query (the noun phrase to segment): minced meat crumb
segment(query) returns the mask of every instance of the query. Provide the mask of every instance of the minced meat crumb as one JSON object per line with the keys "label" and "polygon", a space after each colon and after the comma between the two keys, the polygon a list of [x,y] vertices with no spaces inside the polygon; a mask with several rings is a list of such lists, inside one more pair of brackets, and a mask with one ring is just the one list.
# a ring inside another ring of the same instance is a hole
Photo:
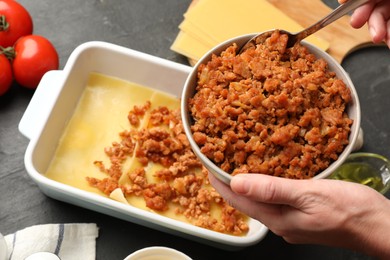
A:
{"label": "minced meat crumb", "polygon": [[[102,161],[93,162],[101,172],[107,173],[107,178],[99,179],[91,177],[86,178],[90,185],[97,188],[108,195],[115,189],[120,188],[126,197],[133,196],[143,197],[146,206],[154,211],[163,213],[173,205],[175,213],[185,216],[189,223],[218,232],[236,235],[244,235],[248,230],[247,217],[227,204],[222,198],[211,186],[208,180],[208,173],[191,149],[183,128],[179,110],[170,110],[166,107],[160,107],[151,111],[151,103],[147,102],[144,106],[135,106],[128,114],[129,125],[134,127],[130,130],[125,130],[119,133],[120,142],[113,142],[110,147],[105,148],[105,154],[110,158],[110,166],[106,167]],[[159,182],[148,183],[145,168],[150,162],[164,165],[163,169],[156,171],[153,175]],[[133,155],[143,166],[129,172],[123,172],[123,164]],[[211,215],[211,205],[217,205],[221,211],[221,216],[217,219]],[[144,127],[139,127],[147,111],[149,111],[148,125]],[[119,185],[119,179],[125,174],[130,184]]]}
{"label": "minced meat crumb", "polygon": [[264,42],[237,55],[238,48],[236,44],[230,46],[218,56],[214,54],[208,63],[199,65],[196,93],[189,101],[189,109],[194,122],[191,127],[194,139],[203,153],[219,167],[230,174],[249,173],[258,173],[297,179],[311,178],[326,168],[336,160],[347,144],[351,126],[353,122],[346,113],[346,108],[351,99],[350,91],[344,82],[336,77],[334,72],[329,71],[327,62],[323,59],[318,59],[304,46],[299,44],[287,49],[288,36],[276,31]]}

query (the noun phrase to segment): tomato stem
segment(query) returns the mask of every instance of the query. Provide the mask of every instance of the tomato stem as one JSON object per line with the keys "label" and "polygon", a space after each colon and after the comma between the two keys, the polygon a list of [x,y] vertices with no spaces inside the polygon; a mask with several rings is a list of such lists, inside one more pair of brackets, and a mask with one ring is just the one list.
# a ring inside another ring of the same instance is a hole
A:
{"label": "tomato stem", "polygon": [[2,54],[6,56],[8,60],[9,59],[11,61],[15,58],[16,54],[14,49],[13,47],[9,47],[5,48],[1,46],[0,47],[0,54]]}
{"label": "tomato stem", "polygon": [[9,26],[9,24],[6,20],[6,19],[5,15],[0,15],[0,31],[4,31],[8,30]]}

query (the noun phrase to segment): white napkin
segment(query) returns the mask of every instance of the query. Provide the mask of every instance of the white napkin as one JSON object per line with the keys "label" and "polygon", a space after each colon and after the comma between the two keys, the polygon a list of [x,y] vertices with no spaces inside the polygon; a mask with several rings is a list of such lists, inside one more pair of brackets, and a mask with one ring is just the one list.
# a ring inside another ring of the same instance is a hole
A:
{"label": "white napkin", "polygon": [[33,253],[43,251],[57,254],[62,260],[73,260],[77,259],[90,260],[95,260],[96,254],[96,239],[98,236],[98,228],[96,224],[83,223],[79,224],[47,224],[32,226],[18,231],[13,234],[6,235],[5,238],[8,249],[8,260],[22,260]]}

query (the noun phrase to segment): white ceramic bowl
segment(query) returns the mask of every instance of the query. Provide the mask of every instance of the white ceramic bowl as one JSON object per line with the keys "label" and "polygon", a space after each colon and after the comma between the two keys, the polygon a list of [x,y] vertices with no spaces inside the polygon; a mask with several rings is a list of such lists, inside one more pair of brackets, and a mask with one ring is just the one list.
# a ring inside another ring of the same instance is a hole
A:
{"label": "white ceramic bowl", "polygon": [[7,250],[8,252],[8,250],[6,242],[4,237],[0,232],[0,260],[6,260],[8,256]]}
{"label": "white ceramic bowl", "polygon": [[111,76],[170,93],[179,97],[185,81],[192,69],[191,67],[179,64],[130,49],[103,42],[88,42],[77,47],[72,53],[62,71],[52,71],[45,74],[20,122],[19,127],[20,132],[30,139],[25,155],[25,166],[29,175],[32,179],[47,196],[76,205],[159,230],[184,237],[214,246],[232,250],[237,250],[257,243],[263,239],[267,233],[268,229],[258,221],[250,219],[249,224],[250,231],[244,236],[235,236],[224,234],[201,228],[112,200],[108,198],[51,180],[44,175],[48,167],[64,129],[72,115],[74,110],[85,87],[90,73],[96,72]]}
{"label": "white ceramic bowl", "polygon": [[192,259],[183,253],[174,249],[166,247],[155,246],[153,247],[149,247],[141,249],[131,254],[124,259],[125,260],[190,260]]}
{"label": "white ceramic bowl", "polygon": [[[194,152],[210,172],[214,174],[217,178],[229,185],[232,176],[217,166],[201,152],[199,147],[194,140],[191,131],[192,120],[189,113],[188,100],[194,95],[197,82],[197,69],[201,63],[206,63],[210,60],[213,53],[217,55],[235,42],[240,47],[256,34],[247,34],[226,41],[216,46],[203,56],[195,65],[193,70],[186,81],[182,95],[181,105],[183,125],[188,139]],[[349,143],[339,157],[337,161],[333,162],[328,168],[315,176],[314,179],[326,178],[337,168],[342,164],[351,152],[361,146],[361,142],[357,143],[360,132],[360,126],[361,116],[360,105],[357,93],[352,82],[347,73],[339,64],[339,63],[328,54],[322,50],[311,44],[306,42],[302,42],[310,51],[318,57],[322,57],[327,61],[330,70],[335,72],[337,76],[344,81],[351,91],[352,97],[352,102],[349,104],[347,112],[350,118],[354,120],[349,138]]]}

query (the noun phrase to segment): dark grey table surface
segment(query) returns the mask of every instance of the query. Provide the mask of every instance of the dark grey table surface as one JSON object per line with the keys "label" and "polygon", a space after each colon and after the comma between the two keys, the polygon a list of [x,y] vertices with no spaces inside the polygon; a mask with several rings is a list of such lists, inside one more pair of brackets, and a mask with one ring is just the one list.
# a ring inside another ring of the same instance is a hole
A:
{"label": "dark grey table surface", "polygon": [[[345,259],[371,259],[371,258],[349,250],[312,245],[290,245],[270,232],[262,242],[238,252],[226,251],[164,233],[46,197],[28,176],[23,163],[24,153],[29,141],[18,132],[18,124],[34,92],[14,84],[10,92],[0,99],[0,233],[7,234],[32,225],[50,223],[94,222],[100,227],[96,251],[98,259],[122,259],[136,250],[149,246],[168,246],[182,251],[194,259]],[[187,64],[186,58],[171,51],[170,47],[178,32],[178,25],[183,19],[182,15],[188,7],[190,0],[112,0],[70,0],[66,1],[54,0],[18,0],[31,12],[35,26],[34,33],[43,35],[51,40],[59,52],[61,69],[72,51],[81,43],[94,40],[110,42],[176,62]],[[362,127],[365,133],[365,143],[362,150],[381,154],[390,157],[390,51],[385,47],[372,47],[351,53],[341,64],[349,72],[360,97],[362,109]],[[336,7],[337,1],[324,1],[332,7]]]}

